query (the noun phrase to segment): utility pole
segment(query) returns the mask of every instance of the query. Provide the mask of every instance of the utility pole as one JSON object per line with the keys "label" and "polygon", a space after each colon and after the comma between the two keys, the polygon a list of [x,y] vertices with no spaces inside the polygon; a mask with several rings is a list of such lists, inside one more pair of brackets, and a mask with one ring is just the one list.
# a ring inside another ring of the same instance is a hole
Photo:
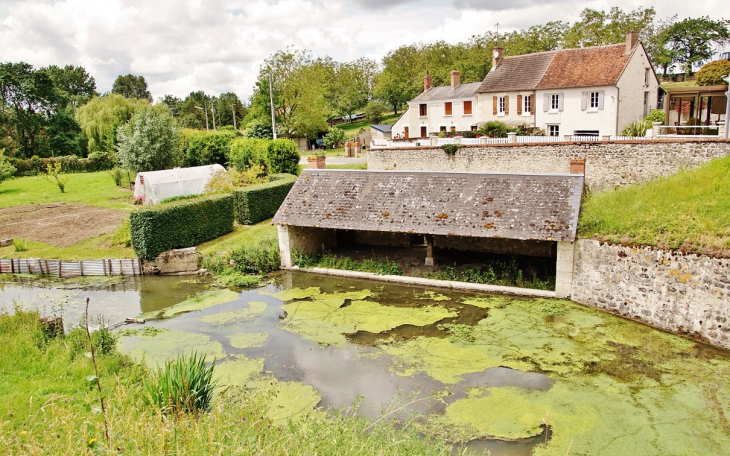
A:
{"label": "utility pole", "polygon": [[195,106],[196,109],[204,110],[205,115],[206,127],[206,131],[208,131],[209,130],[207,112],[207,106],[204,102],[204,107]]}
{"label": "utility pole", "polygon": [[277,138],[277,132],[275,120],[274,102],[273,97],[273,88],[272,75],[269,71],[269,77],[270,99],[271,112],[272,122],[272,127],[273,139],[276,140]]}
{"label": "utility pole", "polygon": [[215,116],[215,112],[214,105],[215,104],[211,103],[212,116],[213,124],[213,129],[216,130]]}
{"label": "utility pole", "polygon": [[235,105],[231,104],[232,109],[233,121],[234,129],[237,129],[236,123],[235,110]]}

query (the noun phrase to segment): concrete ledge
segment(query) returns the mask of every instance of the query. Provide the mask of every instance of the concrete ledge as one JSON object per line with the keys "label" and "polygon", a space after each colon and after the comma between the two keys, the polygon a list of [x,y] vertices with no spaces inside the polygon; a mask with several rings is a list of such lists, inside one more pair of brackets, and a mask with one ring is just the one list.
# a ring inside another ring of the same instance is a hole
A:
{"label": "concrete ledge", "polygon": [[469,283],[463,282],[438,280],[405,276],[385,275],[380,275],[372,273],[324,268],[301,268],[294,266],[292,267],[281,267],[285,270],[306,272],[340,277],[375,280],[391,283],[453,289],[463,291],[472,291],[492,293],[532,297],[555,298],[557,292],[553,291],[501,286]]}

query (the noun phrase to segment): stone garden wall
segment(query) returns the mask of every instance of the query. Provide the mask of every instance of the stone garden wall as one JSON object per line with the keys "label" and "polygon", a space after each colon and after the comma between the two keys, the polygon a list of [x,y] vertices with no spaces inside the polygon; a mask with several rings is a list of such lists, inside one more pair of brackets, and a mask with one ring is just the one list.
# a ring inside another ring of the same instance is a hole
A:
{"label": "stone garden wall", "polygon": [[730,154],[730,141],[722,139],[691,140],[686,139],[660,140],[575,142],[531,144],[499,144],[461,147],[453,156],[448,155],[439,147],[425,147],[374,149],[368,150],[368,170],[489,172],[569,174],[571,159],[581,158],[586,160],[585,176],[587,186],[593,191],[646,181],[674,173],[683,168],[694,168],[714,158],[723,157]]}
{"label": "stone garden wall", "polygon": [[572,301],[598,308],[626,317],[639,320],[661,329],[702,339],[714,345],[730,349],[730,260],[644,247],[632,247],[604,244],[591,240],[579,240],[576,244],[572,289]]}

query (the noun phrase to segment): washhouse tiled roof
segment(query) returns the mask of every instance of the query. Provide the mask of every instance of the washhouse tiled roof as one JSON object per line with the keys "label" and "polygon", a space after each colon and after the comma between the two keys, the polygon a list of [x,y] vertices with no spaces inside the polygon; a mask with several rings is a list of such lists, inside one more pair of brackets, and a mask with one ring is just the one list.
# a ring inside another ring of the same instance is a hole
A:
{"label": "washhouse tiled roof", "polygon": [[536,240],[573,241],[575,237],[583,184],[583,175],[572,175],[436,172],[311,170],[303,171],[273,219],[272,224],[355,230]]}

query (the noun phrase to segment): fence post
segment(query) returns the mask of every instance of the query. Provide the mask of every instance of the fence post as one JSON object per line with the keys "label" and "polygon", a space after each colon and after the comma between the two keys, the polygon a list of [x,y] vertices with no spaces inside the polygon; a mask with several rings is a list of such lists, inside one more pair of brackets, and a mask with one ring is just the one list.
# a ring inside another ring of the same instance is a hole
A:
{"label": "fence post", "polygon": [[718,137],[723,138],[725,138],[725,125],[726,121],[719,121],[718,124]]}
{"label": "fence post", "polygon": [[79,260],[79,264],[80,274],[81,276],[85,275],[83,273],[83,260]]}
{"label": "fence post", "polygon": [[508,132],[507,135],[508,140],[506,141],[509,143],[516,143],[516,132]]}
{"label": "fence post", "polygon": [[564,141],[570,141],[572,140],[572,136],[574,135],[570,134],[565,134],[564,137]]}
{"label": "fence post", "polygon": [[661,132],[661,130],[662,122],[653,122],[652,125],[652,137],[656,139],[660,136]]}
{"label": "fence post", "polygon": [[58,277],[62,277],[62,262],[61,260],[57,260],[58,270]]}

